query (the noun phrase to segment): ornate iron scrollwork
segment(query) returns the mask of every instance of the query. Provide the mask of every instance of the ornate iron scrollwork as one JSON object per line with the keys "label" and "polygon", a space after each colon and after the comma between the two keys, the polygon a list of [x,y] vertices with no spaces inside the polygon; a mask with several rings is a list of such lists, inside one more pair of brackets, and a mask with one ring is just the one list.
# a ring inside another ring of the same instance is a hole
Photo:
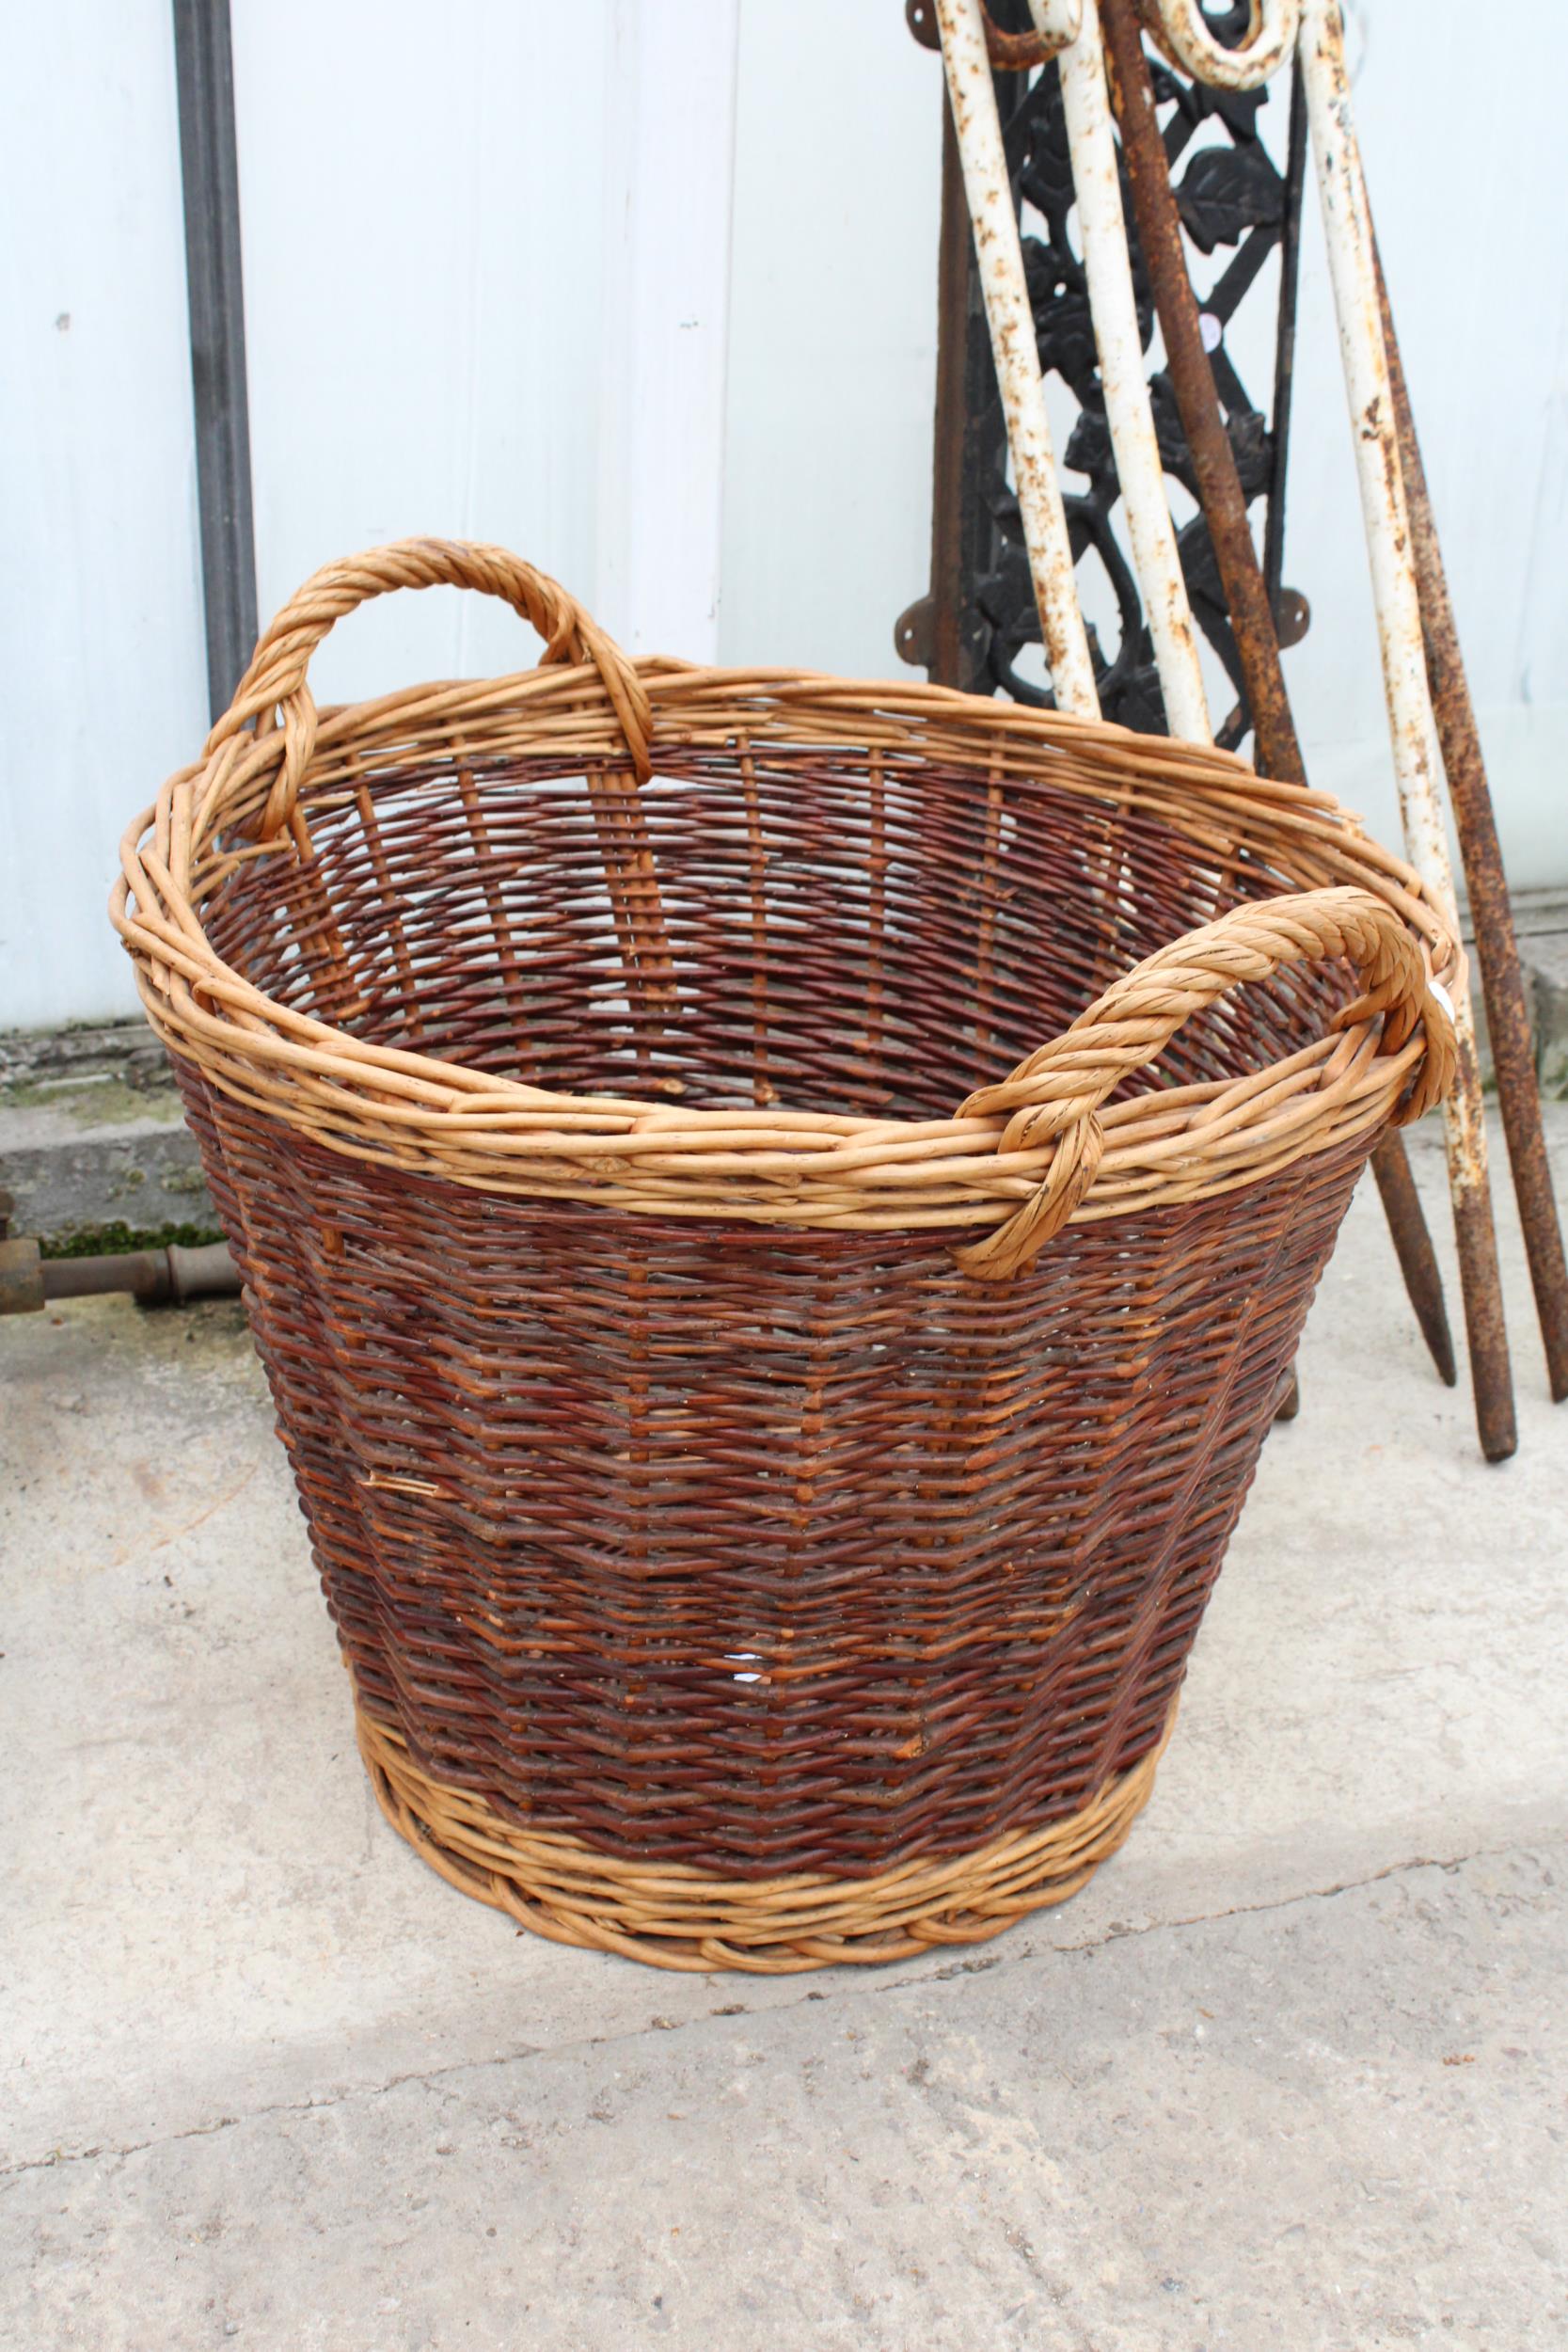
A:
{"label": "ornate iron scrollwork", "polygon": [[[1200,300],[1215,378],[1243,490],[1265,506],[1265,573],[1285,644],[1305,633],[1306,606],[1278,581],[1296,265],[1305,143],[1299,99],[1293,99],[1289,157],[1281,172],[1259,135],[1264,92],[1231,93],[1190,82],[1156,58],[1152,75],[1184,229],[1195,254],[1212,265]],[[1100,378],[1083,259],[1070,234],[1075,199],[1058,70],[1053,62],[1034,74],[999,73],[998,103],[1016,199],[1038,217],[1022,237],[1024,259],[1043,372],[1067,387],[1079,409],[1062,453],[1063,475],[1083,477],[1086,488],[1062,483],[1071,541],[1080,564],[1098,560],[1115,607],[1115,644],[1088,629],[1103,715],[1147,733],[1167,730],[1158,677],[1136,582],[1114,520],[1120,497]],[[1007,448],[977,282],[972,268],[943,271],[946,310],[962,291],[962,317],[943,316],[942,334],[963,336],[963,367],[939,370],[937,497],[957,500],[959,511],[934,529],[932,596],[906,614],[895,631],[900,652],[975,691],[1002,691],[1028,704],[1050,704],[1050,691],[1021,672],[1022,656],[1040,637],[1016,500],[1006,479]],[[1172,388],[1161,367],[1148,379],[1164,471],[1192,498],[1195,510],[1177,539],[1194,617],[1223,665],[1237,698],[1220,739],[1234,745],[1248,728],[1237,651]],[[1251,396],[1226,345],[1226,329],[1274,253],[1282,259],[1271,419]],[[1155,316],[1123,167],[1123,200],[1144,347],[1152,345]],[[1250,18],[1245,1],[1210,18],[1221,40],[1241,39]],[[962,461],[942,466],[943,438]],[[1211,125],[1224,136],[1192,144]],[[951,413],[961,382],[962,414]]]}

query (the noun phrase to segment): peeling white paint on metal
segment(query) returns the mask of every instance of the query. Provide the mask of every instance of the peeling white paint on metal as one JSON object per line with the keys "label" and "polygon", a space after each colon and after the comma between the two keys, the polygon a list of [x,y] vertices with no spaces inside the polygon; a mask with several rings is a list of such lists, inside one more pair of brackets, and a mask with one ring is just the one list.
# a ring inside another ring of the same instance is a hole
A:
{"label": "peeling white paint on metal", "polygon": [[[1304,0],[1300,50],[1363,507],[1395,768],[1407,852],[1436,904],[1455,921],[1455,897],[1440,797],[1441,765],[1426,667],[1420,611],[1379,302],[1371,226],[1351,110],[1339,0]],[[1486,1147],[1475,1053],[1474,1019],[1467,993],[1460,991],[1454,1007],[1462,1078],[1446,1104],[1451,1184],[1457,1195],[1485,1183]]]}
{"label": "peeling white paint on metal", "polygon": [[1246,38],[1236,47],[1222,46],[1204,18],[1197,0],[1139,0],[1139,14],[1148,33],[1175,64],[1202,83],[1233,91],[1252,89],[1269,78],[1290,56],[1297,35],[1301,0],[1252,0]]}
{"label": "peeling white paint on metal", "polygon": [[1022,523],[1049,668],[1059,707],[1079,716],[1098,717],[1099,705],[1088,644],[1075,588],[1074,568],[1046,410],[1034,326],[986,42],[980,0],[935,0],[946,74]]}
{"label": "peeling white paint on metal", "polygon": [[1036,31],[1047,55],[1055,55],[1078,39],[1081,31],[1085,0],[1031,0],[1031,8]]}
{"label": "peeling white paint on metal", "polygon": [[[1083,0],[1079,37],[1061,56],[1059,69],[1090,305],[1108,421],[1133,560],[1151,636],[1167,718],[1174,736],[1209,743],[1212,733],[1147,384],[1111,118],[1097,0]],[[1049,0],[1030,0],[1037,30],[1048,34]]]}

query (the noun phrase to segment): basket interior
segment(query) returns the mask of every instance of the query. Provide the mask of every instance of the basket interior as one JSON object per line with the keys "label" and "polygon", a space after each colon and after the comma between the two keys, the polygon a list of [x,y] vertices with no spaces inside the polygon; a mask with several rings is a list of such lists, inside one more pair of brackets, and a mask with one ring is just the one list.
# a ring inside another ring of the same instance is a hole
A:
{"label": "basket interior", "polygon": [[[272,997],[362,1038],[564,1091],[610,1093],[709,1107],[769,1105],[895,1118],[939,1118],[1067,1025],[1117,974],[1227,907],[1303,886],[1274,853],[1216,836],[1211,814],[1189,834],[1125,782],[1100,796],[1035,777],[999,779],[907,754],[769,745],[741,758],[733,749],[661,751],[658,774],[639,789],[628,772],[541,758],[380,757],[319,778],[304,796],[314,856],[254,856],[230,867],[203,904],[208,931],[223,959]],[[1135,1073],[1126,1090],[1243,1076],[1308,1041],[1352,991],[1348,972],[1293,967],[1189,1019],[1154,1069]]]}

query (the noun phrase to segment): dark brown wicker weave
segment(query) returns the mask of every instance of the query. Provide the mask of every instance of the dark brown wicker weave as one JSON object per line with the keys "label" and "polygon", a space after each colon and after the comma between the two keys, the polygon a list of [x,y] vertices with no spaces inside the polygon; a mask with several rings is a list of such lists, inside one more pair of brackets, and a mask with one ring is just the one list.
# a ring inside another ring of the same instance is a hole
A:
{"label": "dark brown wicker weave", "polygon": [[[246,1291],[383,1804],[437,1867],[544,1933],[682,1966],[789,1969],[979,1938],[1081,1884],[1145,1800],[1195,1632],[1350,1189],[1380,1131],[1441,1092],[1452,1060],[1439,982],[1461,978],[1460,953],[1414,879],[1321,795],[1261,781],[1231,757],[940,691],[624,661],[561,591],[499,551],[415,542],[318,575],[267,633],[228,721],[130,835],[117,914],[177,1073]],[[556,659],[519,678],[430,688],[317,717],[304,677],[310,645],[365,594],[438,579],[495,589],[542,627]]]}

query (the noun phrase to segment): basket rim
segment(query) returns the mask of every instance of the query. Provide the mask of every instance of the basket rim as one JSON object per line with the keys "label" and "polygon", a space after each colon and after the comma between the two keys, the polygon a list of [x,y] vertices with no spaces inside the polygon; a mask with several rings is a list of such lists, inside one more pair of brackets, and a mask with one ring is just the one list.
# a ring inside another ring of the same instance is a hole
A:
{"label": "basket rim", "polygon": [[[198,760],[178,771],[126,832],[110,914],[134,961],[144,1008],[164,1043],[224,1094],[275,1116],[334,1150],[501,1194],[605,1201],[647,1213],[825,1228],[901,1232],[951,1228],[972,1273],[1006,1275],[1066,1223],[1235,1189],[1304,1157],[1417,1117],[1449,1089],[1455,1057],[1450,999],[1465,983],[1458,932],[1410,866],[1377,844],[1331,794],[1259,775],[1236,754],[920,682],[850,679],[800,669],[702,666],[662,657],[563,659],[545,662],[498,678],[431,683],[318,712],[309,701],[305,750],[276,676],[241,692]],[[661,749],[746,754],[831,747],[984,772],[989,784],[1032,778],[1096,799],[1138,798],[1192,837],[1264,845],[1303,877],[1301,891],[1242,904],[1158,950],[999,1083],[981,1087],[945,1119],[919,1120],[768,1107],[689,1109],[628,1096],[560,1092],[368,1041],[268,996],[218,957],[201,922],[202,902],[238,862],[276,855],[310,863],[309,813],[349,796],[356,757],[407,742],[433,784],[466,761],[547,755],[590,771],[611,794],[635,850],[620,877],[634,909],[658,911],[652,857],[637,853],[639,783]],[[1345,956],[1359,968],[1365,992],[1324,1037],[1261,1073],[1108,1102],[1128,1072],[1154,1059],[1190,1011],[1288,961]],[[265,838],[291,762],[283,821]],[[631,696],[646,731],[640,746],[626,717]]]}

